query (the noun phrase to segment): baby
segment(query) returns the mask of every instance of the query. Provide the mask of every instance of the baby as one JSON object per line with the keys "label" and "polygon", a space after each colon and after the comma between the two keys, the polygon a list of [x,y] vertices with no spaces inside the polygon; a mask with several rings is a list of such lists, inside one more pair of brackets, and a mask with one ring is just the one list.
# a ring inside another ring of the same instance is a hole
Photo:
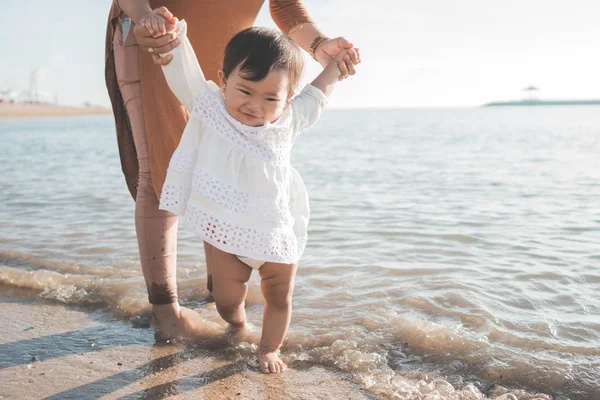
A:
{"label": "baby", "polygon": [[297,265],[306,244],[309,207],[306,189],[299,174],[290,164],[290,152],[298,134],[315,123],[340,77],[339,64],[348,59],[347,51],[342,51],[313,81],[294,97],[303,67],[303,58],[300,48],[287,36],[277,31],[265,28],[249,28],[234,36],[226,47],[222,70],[218,72],[219,84],[206,80],[187,37],[185,21],[179,21],[176,26],[181,44],[166,55],[172,60],[162,68],[169,86],[191,116],[170,162],[160,201],[160,208],[183,216],[186,223],[200,238],[212,246],[213,278],[213,294],[218,312],[234,332],[243,330],[247,322],[244,306],[248,283],[253,269],[257,269],[261,279],[261,288],[265,301],[262,332],[258,356],[261,370],[266,373],[281,373],[287,368],[278,354],[290,323],[292,296]]}

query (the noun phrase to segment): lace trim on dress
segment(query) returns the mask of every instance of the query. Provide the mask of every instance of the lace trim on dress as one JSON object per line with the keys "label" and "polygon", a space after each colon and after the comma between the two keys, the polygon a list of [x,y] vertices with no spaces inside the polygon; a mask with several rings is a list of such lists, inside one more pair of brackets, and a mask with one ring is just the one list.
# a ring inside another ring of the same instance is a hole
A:
{"label": "lace trim on dress", "polygon": [[[191,182],[195,161],[195,155],[186,153],[178,149],[176,149],[169,163],[167,178],[162,188],[159,208],[167,210],[179,214],[184,214],[191,191],[190,185],[184,182]],[[176,179],[169,174],[174,172],[182,175]]]}
{"label": "lace trim on dress", "polygon": [[220,95],[209,90],[195,98],[193,113],[222,137],[234,145],[253,154],[263,160],[272,163],[285,165],[290,163],[290,150],[292,143],[292,132],[290,127],[267,124],[257,127],[247,126],[236,120],[227,111]]}
{"label": "lace trim on dress", "polygon": [[[238,214],[259,216],[267,219],[274,220],[285,226],[293,226],[294,219],[291,215],[288,204],[282,198],[275,200],[271,197],[255,195],[237,190],[232,186],[213,177],[200,168],[196,167],[193,178],[192,187],[192,193],[198,193],[202,195],[220,206]],[[274,202],[276,207],[273,207]]]}
{"label": "lace trim on dress", "polygon": [[181,215],[185,213],[190,193],[189,187],[170,183],[164,183],[161,194],[160,204],[159,208]]}
{"label": "lace trim on dress", "polygon": [[284,234],[280,233],[267,233],[255,229],[242,227],[222,220],[210,214],[191,203],[186,212],[186,222],[189,226],[200,234],[208,241],[225,251],[229,248],[235,249],[236,252],[240,252],[249,257],[266,261],[296,263],[299,257],[298,241],[293,233]]}

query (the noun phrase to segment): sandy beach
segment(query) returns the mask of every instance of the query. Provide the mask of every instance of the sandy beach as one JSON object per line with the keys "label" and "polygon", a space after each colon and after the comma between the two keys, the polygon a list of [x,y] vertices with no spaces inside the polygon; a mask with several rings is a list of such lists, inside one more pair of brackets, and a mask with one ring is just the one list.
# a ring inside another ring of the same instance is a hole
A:
{"label": "sandy beach", "polygon": [[[341,373],[320,367],[292,363],[288,371],[280,376],[261,374],[252,360],[232,354],[228,356],[216,356],[210,345],[191,347],[155,344],[151,329],[137,328],[113,318],[104,311],[52,304],[32,296],[24,297],[21,291],[18,297],[3,294],[0,300],[0,320],[7,322],[0,327],[0,399],[81,399],[85,398],[120,399],[148,398],[209,399],[370,399],[375,397],[365,392]],[[223,346],[213,342],[212,347]]]}
{"label": "sandy beach", "polygon": [[14,104],[8,104],[4,103],[0,105],[0,119],[34,118],[41,117],[58,117],[71,116],[94,115],[110,114],[113,112],[110,108],[98,106],[80,107],[42,104],[24,104],[20,103]]}

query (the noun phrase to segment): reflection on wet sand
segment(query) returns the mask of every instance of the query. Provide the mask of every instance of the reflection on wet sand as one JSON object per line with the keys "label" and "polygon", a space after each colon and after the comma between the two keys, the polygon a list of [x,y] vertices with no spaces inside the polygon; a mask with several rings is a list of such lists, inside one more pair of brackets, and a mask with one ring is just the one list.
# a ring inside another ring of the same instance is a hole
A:
{"label": "reflection on wet sand", "polygon": [[186,347],[169,344],[155,344],[151,330],[135,328],[118,320],[101,310],[91,311],[76,307],[66,307],[26,298],[14,299],[0,298],[0,320],[12,322],[0,327],[0,381],[4,382],[0,390],[0,398],[54,399],[81,399],[85,398],[124,399],[202,398],[206,399],[235,398],[264,398],[281,399],[326,397],[332,393],[340,393],[344,399],[365,399],[374,397],[364,393],[343,374],[317,366],[294,369],[294,362],[284,377],[261,374],[255,359],[252,345],[230,347],[225,336],[209,338],[193,347]]}

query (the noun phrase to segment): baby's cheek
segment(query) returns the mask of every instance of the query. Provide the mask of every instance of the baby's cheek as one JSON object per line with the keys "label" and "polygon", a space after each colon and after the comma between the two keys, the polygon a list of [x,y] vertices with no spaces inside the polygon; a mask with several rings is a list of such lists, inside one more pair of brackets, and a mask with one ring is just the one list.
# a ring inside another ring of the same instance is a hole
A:
{"label": "baby's cheek", "polygon": [[286,104],[276,104],[271,107],[270,113],[276,120],[281,115],[284,109],[285,105]]}

